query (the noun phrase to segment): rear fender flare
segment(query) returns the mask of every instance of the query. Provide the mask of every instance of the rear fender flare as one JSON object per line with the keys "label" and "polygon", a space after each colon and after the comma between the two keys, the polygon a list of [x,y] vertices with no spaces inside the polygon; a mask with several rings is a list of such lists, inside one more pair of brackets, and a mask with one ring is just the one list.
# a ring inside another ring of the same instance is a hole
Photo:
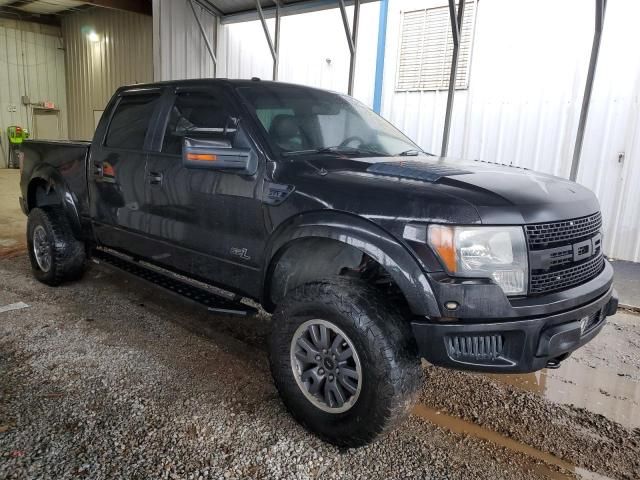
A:
{"label": "rear fender flare", "polygon": [[80,217],[77,206],[77,198],[64,180],[62,176],[54,167],[45,164],[37,167],[33,172],[27,188],[27,212],[39,206],[36,202],[35,190],[34,189],[41,185],[45,185],[45,194],[52,195],[51,191],[55,192],[54,201],[62,207],[70,223],[73,232],[77,239],[82,237],[82,231]]}
{"label": "rear fender flare", "polygon": [[266,263],[264,283],[263,303],[270,304],[269,285],[276,265],[289,244],[303,238],[317,237],[335,240],[351,246],[368,255],[386,269],[403,293],[412,312],[417,315],[440,317],[440,311],[435,296],[427,278],[416,259],[402,244],[379,226],[363,218],[345,213],[320,211],[299,215],[277,229],[271,237],[266,250]]}

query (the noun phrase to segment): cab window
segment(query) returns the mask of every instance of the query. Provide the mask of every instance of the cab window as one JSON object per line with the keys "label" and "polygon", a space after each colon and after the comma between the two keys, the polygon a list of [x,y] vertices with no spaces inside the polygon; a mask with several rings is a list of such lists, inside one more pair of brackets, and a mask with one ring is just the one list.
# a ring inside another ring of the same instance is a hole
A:
{"label": "cab window", "polygon": [[122,97],[118,103],[110,123],[105,143],[107,147],[139,150],[143,150],[146,135],[157,104],[160,98],[160,93],[128,95]]}

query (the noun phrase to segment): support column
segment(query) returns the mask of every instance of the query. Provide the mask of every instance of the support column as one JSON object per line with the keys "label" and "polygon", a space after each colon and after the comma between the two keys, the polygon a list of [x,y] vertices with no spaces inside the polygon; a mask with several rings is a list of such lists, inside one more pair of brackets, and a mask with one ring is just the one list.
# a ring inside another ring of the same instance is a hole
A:
{"label": "support column", "polygon": [[338,0],[344,28],[350,52],[350,66],[349,73],[348,94],[353,95],[353,88],[355,77],[355,72],[359,23],[360,0],[354,0],[354,11],[352,28],[349,26],[349,22],[347,17],[346,8],[344,0]]}
{"label": "support column", "polygon": [[595,27],[591,53],[587,76],[580,115],[570,173],[570,180],[576,181],[581,154],[592,91],[594,79],[598,58],[604,21],[607,0],[595,0]]}
{"label": "support column", "polygon": [[274,81],[278,79],[279,57],[280,33],[280,0],[273,0],[276,6],[275,21],[275,36],[274,43],[275,55],[273,68],[273,72],[272,76]]}
{"label": "support column", "polygon": [[373,109],[376,113],[380,114],[381,111],[382,93],[384,78],[384,70],[386,43],[386,34],[388,15],[388,5],[389,0],[380,0],[380,7],[378,33],[375,80],[373,103]]}
{"label": "support column", "polygon": [[448,154],[448,146],[451,123],[452,110],[455,92],[455,83],[456,81],[460,42],[465,3],[464,0],[460,0],[458,6],[457,16],[456,16],[454,0],[449,0],[449,9],[453,42],[453,50],[448,92],[445,120],[441,150],[441,156],[444,157]]}
{"label": "support column", "polygon": [[187,0],[190,6],[193,13],[195,19],[197,23],[202,37],[205,42],[208,51],[212,60],[214,69],[214,74],[213,76],[215,79],[217,67],[217,59],[214,50],[208,37],[207,36],[203,26],[199,18],[195,9],[194,0]]}
{"label": "support column", "polygon": [[272,38],[268,28],[262,7],[259,0],[256,0],[256,9],[263,28],[264,33],[273,59],[273,64],[272,79],[276,81],[278,77],[279,55],[280,31],[280,0],[273,0],[276,6],[275,23],[275,42]]}

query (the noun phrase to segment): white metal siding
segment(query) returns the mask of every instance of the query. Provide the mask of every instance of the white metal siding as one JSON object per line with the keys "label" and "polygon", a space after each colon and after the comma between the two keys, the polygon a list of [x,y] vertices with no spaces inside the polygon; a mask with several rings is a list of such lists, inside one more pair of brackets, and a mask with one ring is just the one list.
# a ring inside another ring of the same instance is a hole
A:
{"label": "white metal siding", "polygon": [[[153,0],[154,60],[154,77],[156,81],[193,78],[209,78],[214,76],[214,65],[200,31],[187,0]],[[215,52],[217,19],[197,4],[195,9]]]}
{"label": "white metal siding", "polygon": [[[565,177],[569,174],[591,46],[594,24],[594,4],[579,0],[531,2],[527,0],[482,0],[479,4],[473,50],[469,90],[456,92],[451,134],[450,155],[512,164]],[[616,258],[640,262],[640,158],[639,131],[640,57],[624,53],[640,40],[640,33],[635,24],[640,15],[640,3],[629,0],[609,0],[600,54],[578,179],[597,194],[602,207],[605,235],[605,252]],[[397,57],[401,10],[425,6],[422,0],[391,0],[390,7],[383,107],[383,114],[426,149],[437,153],[440,147],[447,92],[393,92]],[[625,162],[618,163],[618,155],[623,151]]]}
{"label": "white metal siding", "polygon": [[[62,24],[65,43],[65,53],[69,110],[69,136],[74,139],[91,139],[95,128],[94,112],[103,110],[115,90],[122,85],[149,82],[153,81],[152,18],[146,15],[107,9],[95,8],[82,13],[76,13],[63,17]],[[90,42],[86,35],[86,28],[95,30],[99,37],[99,42]]]}
{"label": "white metal siding", "polygon": [[[10,125],[21,125],[33,132],[32,107],[23,105],[20,98],[24,95],[28,95],[32,103],[52,101],[60,111],[61,133],[63,139],[67,134],[67,107],[65,85],[64,56],[59,28],[5,19],[0,19],[0,146],[5,154],[0,153],[0,167],[6,166],[5,157],[7,150],[6,128]],[[9,112],[10,106],[16,106],[16,112]]]}
{"label": "white metal siding", "polygon": [[[594,28],[594,3],[581,0],[482,0],[478,3],[468,90],[456,91],[449,151],[451,155],[507,163],[566,177],[569,173]],[[640,16],[640,2],[632,0],[609,0],[599,60],[578,180],[595,191],[602,205],[605,234],[605,252],[617,258],[640,262],[640,55],[634,54],[633,46],[640,43],[637,21]],[[282,18],[280,79],[346,92],[348,65],[348,52],[338,10]],[[382,114],[426,149],[437,153],[440,148],[447,91],[396,92],[401,19],[401,12],[447,6],[446,0],[390,0],[385,66]],[[221,76],[270,78],[271,58],[258,21],[239,25],[225,25],[220,33]],[[375,71],[378,3],[362,6],[355,90],[355,96],[371,106]],[[617,155],[625,153],[624,162],[619,163]]]}
{"label": "white metal siding", "polygon": [[[339,10],[335,8],[316,12],[282,17],[281,25],[279,81],[309,85],[346,93],[349,73],[349,50]],[[270,80],[272,76],[272,60],[260,21],[223,25],[219,36],[220,68],[218,76],[232,78],[246,78],[257,77]],[[379,1],[361,5],[354,96],[371,106],[373,100]],[[352,19],[353,7],[347,7],[348,17]],[[274,20],[267,20],[269,27],[273,33]]]}

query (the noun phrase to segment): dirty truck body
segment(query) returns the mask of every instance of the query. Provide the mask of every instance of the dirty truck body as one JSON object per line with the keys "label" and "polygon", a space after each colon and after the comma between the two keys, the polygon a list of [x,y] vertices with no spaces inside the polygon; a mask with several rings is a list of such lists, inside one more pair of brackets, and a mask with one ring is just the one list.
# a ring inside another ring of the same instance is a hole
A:
{"label": "dirty truck body", "polygon": [[440,366],[491,372],[529,372],[557,365],[573,351],[596,336],[617,306],[610,265],[603,255],[599,204],[591,191],[573,182],[523,169],[485,162],[444,159],[426,154],[395,128],[350,97],[306,87],[259,81],[198,80],[123,87],[116,92],[99,122],[92,142],[25,141],[21,206],[29,218],[27,242],[35,276],[52,285],[81,276],[85,259],[104,249],[193,278],[255,300],[274,315],[269,350],[273,377],[283,400],[296,419],[328,441],[349,447],[367,443],[403,417],[420,384],[419,357]]}

